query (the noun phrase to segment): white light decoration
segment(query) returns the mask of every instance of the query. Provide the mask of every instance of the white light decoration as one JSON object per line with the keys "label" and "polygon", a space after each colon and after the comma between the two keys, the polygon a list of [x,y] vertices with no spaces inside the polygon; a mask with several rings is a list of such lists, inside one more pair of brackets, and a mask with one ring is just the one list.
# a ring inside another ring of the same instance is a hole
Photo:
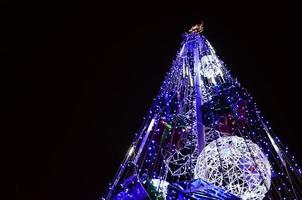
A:
{"label": "white light decoration", "polygon": [[133,154],[134,150],[134,148],[135,147],[131,146],[128,153],[128,157],[129,157]]}
{"label": "white light decoration", "polygon": [[156,189],[159,193],[162,193],[162,197],[165,199],[166,199],[168,188],[169,183],[167,181],[159,179],[151,179],[150,183],[151,181],[151,183]]}
{"label": "white light decoration", "polygon": [[223,67],[221,63],[216,56],[212,55],[206,55],[208,56],[203,56],[200,61],[201,69],[200,71],[201,75],[205,77],[215,85],[216,85],[216,80],[214,79],[218,76],[220,76],[222,80],[224,80],[223,75],[222,69]]}
{"label": "white light decoration", "polygon": [[194,172],[195,178],[202,178],[218,186],[223,188],[245,200],[260,200],[264,198],[271,185],[271,167],[267,158],[261,150],[260,147],[251,141],[237,136],[230,136],[226,137],[221,137],[209,143],[202,151],[198,157]]}
{"label": "white light decoration", "polygon": [[[198,156],[197,140],[196,125],[197,124],[193,124],[193,128],[189,129],[193,132],[190,132],[188,136],[189,138],[183,147],[179,149],[176,149],[173,154],[170,155],[165,161],[166,166],[171,175],[171,176],[178,177],[182,176],[191,177],[191,175],[194,171],[194,167],[196,164]],[[207,144],[221,136],[221,133],[215,129],[204,126],[203,127],[203,128],[205,132],[205,144]]]}
{"label": "white light decoration", "polygon": [[284,159],[283,160],[283,156],[280,150],[274,140],[270,134],[268,129],[264,122],[262,122],[262,124],[266,133],[267,133],[269,139],[272,144],[272,146],[273,146],[281,161],[281,163],[284,164],[282,165],[286,167],[286,163]]}

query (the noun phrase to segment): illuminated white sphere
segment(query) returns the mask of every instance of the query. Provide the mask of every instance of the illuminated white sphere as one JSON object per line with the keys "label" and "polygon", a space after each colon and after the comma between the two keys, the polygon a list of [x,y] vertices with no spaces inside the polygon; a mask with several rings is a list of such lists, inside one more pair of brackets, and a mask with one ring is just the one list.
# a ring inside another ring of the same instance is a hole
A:
{"label": "illuminated white sphere", "polygon": [[201,178],[210,182],[217,186],[221,187],[245,200],[260,200],[264,198],[271,185],[271,167],[267,158],[261,150],[260,147],[251,141],[237,136],[230,136],[228,137],[221,137],[209,143],[201,152],[197,160],[194,173],[196,178]]}

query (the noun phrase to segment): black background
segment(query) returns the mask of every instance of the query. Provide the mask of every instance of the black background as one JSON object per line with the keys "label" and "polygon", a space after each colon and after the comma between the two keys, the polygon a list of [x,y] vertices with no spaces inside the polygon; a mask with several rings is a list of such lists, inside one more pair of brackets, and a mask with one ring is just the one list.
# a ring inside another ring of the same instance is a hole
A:
{"label": "black background", "polygon": [[181,42],[181,34],[202,19],[206,22],[204,34],[212,44],[220,57],[227,65],[232,73],[253,96],[264,115],[283,142],[288,145],[292,154],[301,158],[301,92],[301,29],[301,3],[293,1],[252,3],[248,1],[228,3],[199,1],[195,2],[175,2],[168,5],[152,5],[146,2],[139,5],[134,3],[121,4],[115,1],[110,5],[104,5],[99,1],[94,3],[38,4],[13,5],[8,7],[10,46],[15,57],[11,60],[18,67],[14,69],[14,78],[9,83],[10,89],[15,105],[11,111],[14,121],[12,129],[15,148],[14,158],[16,167],[15,174],[17,178],[16,191],[17,199],[41,200],[78,199],[88,200],[98,199],[105,191],[129,146],[163,80],[165,74],[169,69]]}

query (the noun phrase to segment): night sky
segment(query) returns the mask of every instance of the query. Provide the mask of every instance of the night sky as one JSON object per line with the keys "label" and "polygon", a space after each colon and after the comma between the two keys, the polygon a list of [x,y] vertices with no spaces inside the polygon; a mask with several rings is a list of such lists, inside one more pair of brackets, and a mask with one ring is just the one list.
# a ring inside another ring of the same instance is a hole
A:
{"label": "night sky", "polygon": [[264,116],[271,124],[275,133],[279,135],[284,144],[288,144],[290,152],[298,158],[302,158],[301,149],[301,73],[301,3],[292,1],[251,4],[244,1],[240,4],[205,3],[201,1],[193,3],[185,2],[166,5],[126,4],[103,5],[99,3],[44,4],[18,5],[9,7],[9,33],[10,45],[16,56],[12,61],[16,66],[9,90],[15,104],[11,112],[14,118],[13,132],[15,172],[16,180],[16,194],[18,200],[94,200],[99,198],[106,190],[118,167],[155,96],[180,47],[182,39],[181,34],[200,21],[205,20],[205,35],[216,50],[219,57],[225,62],[232,73],[253,96]]}

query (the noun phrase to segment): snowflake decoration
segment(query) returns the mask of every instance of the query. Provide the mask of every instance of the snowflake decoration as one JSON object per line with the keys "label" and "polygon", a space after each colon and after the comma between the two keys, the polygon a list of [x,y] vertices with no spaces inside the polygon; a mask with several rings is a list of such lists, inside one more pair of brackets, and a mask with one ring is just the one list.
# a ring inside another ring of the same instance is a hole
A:
{"label": "snowflake decoration", "polygon": [[216,84],[216,82],[215,77],[219,76],[223,81],[223,73],[222,69],[223,67],[222,65],[216,56],[212,55],[206,55],[208,56],[203,56],[200,61],[201,67],[201,75],[205,77],[211,81],[215,86]]}

